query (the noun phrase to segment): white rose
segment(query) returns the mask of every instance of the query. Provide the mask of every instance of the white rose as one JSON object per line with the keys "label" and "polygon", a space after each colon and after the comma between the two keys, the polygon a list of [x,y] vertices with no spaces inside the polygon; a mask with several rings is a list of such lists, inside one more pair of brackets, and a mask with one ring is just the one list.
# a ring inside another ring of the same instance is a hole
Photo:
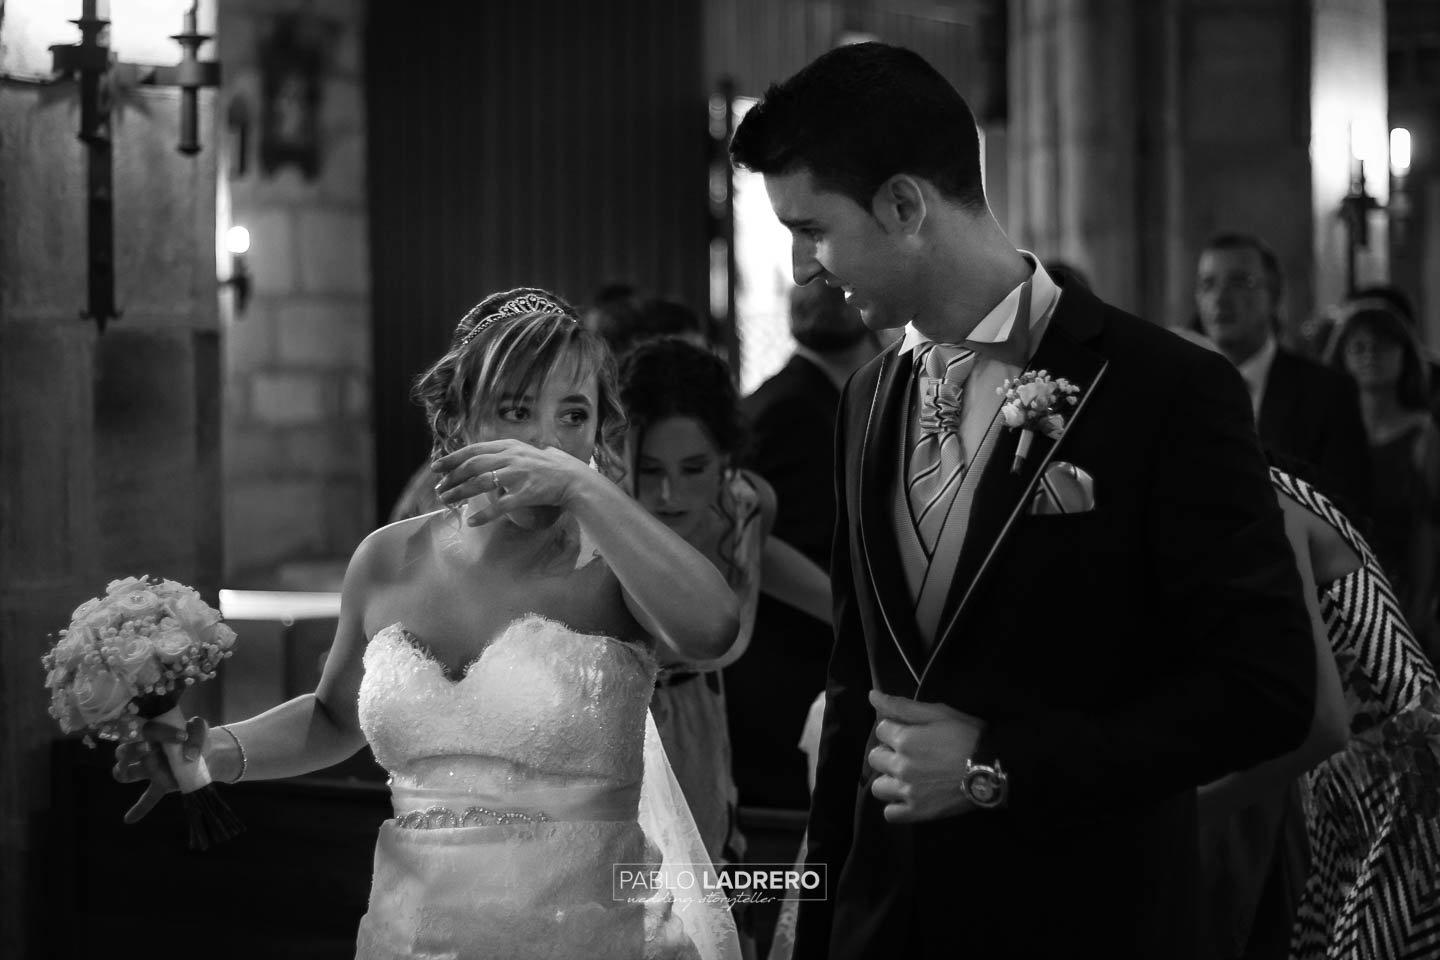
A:
{"label": "white rose", "polygon": [[[117,668],[132,682],[140,684],[140,675],[148,663],[153,665],[155,656],[152,641],[147,637],[136,633],[122,637],[114,646],[114,653],[118,660]],[[158,678],[158,667],[154,672]]]}
{"label": "white rose", "polygon": [[142,577],[129,577],[111,581],[107,586],[107,595],[111,596],[132,591],[138,589],[149,588],[148,580]]}
{"label": "white rose", "polygon": [[86,619],[92,613],[101,606],[102,601],[98,598],[92,598],[79,605],[72,613],[70,619],[73,621]]}
{"label": "white rose", "polygon": [[1007,403],[1002,408],[1002,415],[1007,427],[1012,428],[1018,428],[1022,426],[1024,422],[1024,414],[1015,404]]}
{"label": "white rose", "polygon": [[54,648],[54,658],[57,667],[73,667],[92,649],[94,642],[94,634],[88,626],[83,625],[65,630],[64,635]]}
{"label": "white rose", "polygon": [[230,650],[234,645],[236,639],[236,635],[233,629],[224,624],[216,624],[213,628],[211,639],[222,651]]}
{"label": "white rose", "polygon": [[182,629],[172,629],[158,632],[150,638],[155,653],[163,661],[172,662],[188,654],[194,645],[194,641],[189,633]]}
{"label": "white rose", "polygon": [[137,691],[141,691],[160,682],[162,675],[161,667],[156,658],[150,657],[144,661],[135,675],[131,677],[131,681],[135,686]]}
{"label": "white rose", "polygon": [[196,593],[192,591],[186,595],[171,600],[167,605],[169,610],[182,626],[196,635],[200,635],[204,629],[218,622],[220,618],[219,612],[212,608]]}
{"label": "white rose", "polygon": [[68,733],[80,730],[85,726],[85,722],[76,708],[74,700],[69,689],[63,686],[52,689],[52,697],[49,709],[50,715],[58,721],[63,731]]}
{"label": "white rose", "polygon": [[103,666],[89,665],[81,668],[71,689],[75,705],[86,722],[92,724],[114,719],[123,714],[133,694],[131,687]]}
{"label": "white rose", "polygon": [[122,614],[116,606],[112,598],[107,597],[105,601],[90,611],[83,622],[98,634],[106,628],[119,625],[122,619]]}
{"label": "white rose", "polygon": [[121,594],[116,597],[116,605],[120,612],[127,618],[138,618],[145,617],[158,612],[161,606],[161,600],[152,590],[142,588]]}
{"label": "white rose", "polygon": [[1017,390],[1017,393],[1020,403],[1028,408],[1036,398],[1041,395],[1041,385],[1035,382],[1030,382],[1021,385]]}

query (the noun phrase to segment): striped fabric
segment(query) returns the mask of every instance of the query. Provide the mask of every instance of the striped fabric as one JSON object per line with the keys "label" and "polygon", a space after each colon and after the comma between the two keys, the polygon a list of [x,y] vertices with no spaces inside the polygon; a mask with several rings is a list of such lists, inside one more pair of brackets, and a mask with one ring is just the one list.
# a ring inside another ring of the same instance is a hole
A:
{"label": "striped fabric", "polygon": [[1292,935],[1291,956],[1303,960],[1419,960],[1440,957],[1440,748],[1440,681],[1403,618],[1393,592],[1372,551],[1346,517],[1312,486],[1274,469],[1271,480],[1279,490],[1337,530],[1361,558],[1361,567],[1319,590],[1320,605],[1352,715],[1350,744],[1303,778],[1312,862]]}
{"label": "striped fabric", "polygon": [[911,452],[907,484],[907,494],[911,515],[927,557],[932,554],[947,513],[946,509],[964,473],[965,455],[959,432],[963,384],[975,367],[975,351],[944,344],[928,343],[916,349],[915,368],[926,372],[917,382],[920,397],[919,436]]}

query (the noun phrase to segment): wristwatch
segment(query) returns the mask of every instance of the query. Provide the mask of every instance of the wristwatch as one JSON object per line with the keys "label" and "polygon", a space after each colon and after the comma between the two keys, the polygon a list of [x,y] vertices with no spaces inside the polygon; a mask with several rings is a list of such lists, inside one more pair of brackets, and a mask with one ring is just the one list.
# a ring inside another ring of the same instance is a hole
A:
{"label": "wristwatch", "polygon": [[991,763],[977,763],[967,758],[962,779],[962,788],[967,798],[980,809],[999,809],[1007,803],[1009,786],[1007,776],[998,760]]}

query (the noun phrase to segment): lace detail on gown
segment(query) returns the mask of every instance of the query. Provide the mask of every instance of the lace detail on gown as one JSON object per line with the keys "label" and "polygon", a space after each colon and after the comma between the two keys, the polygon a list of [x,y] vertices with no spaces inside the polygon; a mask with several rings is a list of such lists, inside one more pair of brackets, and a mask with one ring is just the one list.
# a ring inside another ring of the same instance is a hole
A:
{"label": "lace detail on gown", "polygon": [[446,755],[493,757],[544,774],[605,779],[626,783],[639,781],[643,767],[644,707],[648,702],[656,668],[649,651],[611,638],[574,633],[558,623],[534,615],[513,623],[479,655],[458,680],[447,678],[444,667],[397,624],[378,632],[364,653],[365,677],[360,696],[360,722],[378,762],[394,775],[406,776],[416,760]]}
{"label": "lace detail on gown", "polygon": [[[378,761],[390,772],[396,815],[440,806],[458,811],[473,806],[545,817],[486,825],[413,829],[391,820],[381,826],[369,910],[361,922],[356,953],[361,958],[666,958],[728,956],[723,933],[679,915],[665,895],[639,904],[614,900],[612,873],[614,864],[656,862],[665,857],[649,841],[637,818],[642,796],[665,772],[651,773],[646,764],[647,707],[657,668],[648,651],[607,637],[582,634],[537,615],[511,623],[456,680],[398,624],[379,631],[366,648],[359,700],[360,723]],[[683,806],[669,815],[688,820]]]}

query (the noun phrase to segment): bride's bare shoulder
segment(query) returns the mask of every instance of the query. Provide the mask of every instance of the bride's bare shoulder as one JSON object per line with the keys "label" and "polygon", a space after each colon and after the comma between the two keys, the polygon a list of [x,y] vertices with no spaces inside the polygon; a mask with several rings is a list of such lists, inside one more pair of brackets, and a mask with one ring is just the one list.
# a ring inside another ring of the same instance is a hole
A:
{"label": "bride's bare shoulder", "polygon": [[392,580],[415,568],[417,560],[430,554],[438,537],[442,536],[447,523],[445,510],[431,513],[394,522],[376,529],[363,540],[352,555],[346,575],[347,583],[353,580],[364,584]]}

